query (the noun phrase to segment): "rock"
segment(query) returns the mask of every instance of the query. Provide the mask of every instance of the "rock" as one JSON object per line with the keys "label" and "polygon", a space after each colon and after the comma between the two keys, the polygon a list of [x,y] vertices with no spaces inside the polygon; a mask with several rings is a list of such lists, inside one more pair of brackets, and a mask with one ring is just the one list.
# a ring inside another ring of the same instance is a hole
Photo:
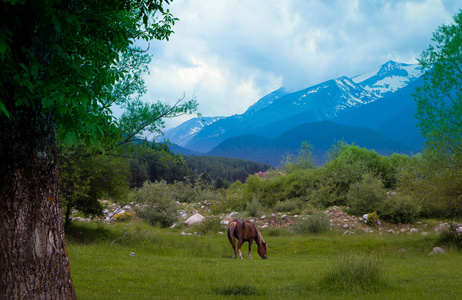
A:
{"label": "rock", "polygon": [[219,223],[223,225],[228,225],[230,221],[228,220],[223,220]]}
{"label": "rock", "polygon": [[264,228],[268,228],[268,225],[266,224],[259,227],[263,229]]}
{"label": "rock", "polygon": [[202,222],[204,218],[201,214],[197,213],[187,219],[185,222],[188,226],[190,226]]}
{"label": "rock", "polygon": [[264,220],[266,217],[266,215],[263,215],[259,218],[262,220]]}
{"label": "rock", "polygon": [[135,253],[134,252],[130,252],[129,255],[130,256],[134,257],[135,255]]}
{"label": "rock", "polygon": [[173,223],[171,227],[169,228],[173,229],[176,228],[178,224],[177,223]]}
{"label": "rock", "polygon": [[429,255],[438,254],[442,254],[446,252],[441,248],[439,247],[434,247],[431,253],[429,253]]}
{"label": "rock", "polygon": [[284,214],[285,215],[281,215],[281,219],[284,219],[288,216]]}
{"label": "rock", "polygon": [[108,209],[104,209],[103,212],[103,214],[105,214],[109,213],[109,210]]}
{"label": "rock", "polygon": [[419,230],[415,228],[411,228],[409,232],[412,233],[417,233],[418,231]]}
{"label": "rock", "polygon": [[239,213],[237,212],[233,212],[229,214],[229,217],[233,217]]}
{"label": "rock", "polygon": [[462,227],[458,227],[456,230],[456,232],[460,234],[461,232],[462,234]]}
{"label": "rock", "polygon": [[367,221],[369,214],[364,214],[363,217],[364,220]]}

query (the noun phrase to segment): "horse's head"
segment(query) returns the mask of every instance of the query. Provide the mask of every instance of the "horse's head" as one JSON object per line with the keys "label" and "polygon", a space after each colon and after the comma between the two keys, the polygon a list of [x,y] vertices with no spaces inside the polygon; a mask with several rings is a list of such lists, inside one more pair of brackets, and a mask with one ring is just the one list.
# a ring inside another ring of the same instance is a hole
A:
{"label": "horse's head", "polygon": [[258,245],[258,254],[260,255],[262,259],[266,259],[268,258],[267,255],[267,246],[266,242],[263,241],[262,243]]}

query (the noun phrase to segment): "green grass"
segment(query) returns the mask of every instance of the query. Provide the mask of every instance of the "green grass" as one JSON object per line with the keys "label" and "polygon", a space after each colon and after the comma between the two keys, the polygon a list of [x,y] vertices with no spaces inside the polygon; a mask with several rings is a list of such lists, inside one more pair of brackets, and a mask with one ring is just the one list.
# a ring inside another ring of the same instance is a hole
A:
{"label": "green grass", "polygon": [[[437,240],[436,236],[407,235],[377,235],[361,234],[345,236],[333,232],[315,236],[284,234],[279,230],[277,235],[271,235],[269,231],[261,231],[268,244],[268,260],[262,260],[257,256],[255,244],[253,248],[253,260],[247,260],[247,242],[243,247],[244,260],[231,260],[232,250],[226,235],[210,234],[203,236],[183,236],[176,230],[154,228],[143,223],[123,223],[106,226],[79,223],[67,234],[68,249],[74,283],[78,299],[277,299],[368,299],[372,297],[382,299],[457,299],[462,293],[462,261],[460,252],[450,251],[442,255],[428,255]],[[342,286],[344,277],[337,274],[350,263],[356,264],[372,277],[377,276],[378,280],[364,281],[360,274],[351,275],[349,284]],[[130,256],[129,252],[134,252],[136,256]]]}

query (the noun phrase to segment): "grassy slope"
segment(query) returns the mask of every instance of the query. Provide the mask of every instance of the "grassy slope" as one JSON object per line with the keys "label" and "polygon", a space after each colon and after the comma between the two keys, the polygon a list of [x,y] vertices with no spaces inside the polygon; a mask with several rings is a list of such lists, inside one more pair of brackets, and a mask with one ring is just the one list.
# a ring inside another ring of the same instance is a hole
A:
{"label": "grassy slope", "polygon": [[[231,260],[232,250],[225,235],[215,234],[204,236],[184,236],[170,229],[160,230],[141,223],[111,225],[110,230],[105,227],[80,226],[68,235],[68,248],[75,288],[79,299],[229,299],[304,299],[308,297],[315,299],[364,299],[374,297],[382,299],[455,299],[461,294],[462,261],[458,252],[449,252],[443,255],[428,256],[435,242],[435,236],[409,235],[361,235],[343,236],[335,233],[319,236],[300,236],[291,234],[272,236],[266,231],[261,231],[269,245],[268,260],[261,260],[253,247],[253,260]],[[328,272],[338,255],[349,253],[373,253],[379,257],[384,284],[368,291],[363,289],[339,290],[332,289],[321,282],[321,278]],[[247,244],[243,245],[243,255],[247,257]],[[135,252],[135,257],[129,256],[129,252]]]}

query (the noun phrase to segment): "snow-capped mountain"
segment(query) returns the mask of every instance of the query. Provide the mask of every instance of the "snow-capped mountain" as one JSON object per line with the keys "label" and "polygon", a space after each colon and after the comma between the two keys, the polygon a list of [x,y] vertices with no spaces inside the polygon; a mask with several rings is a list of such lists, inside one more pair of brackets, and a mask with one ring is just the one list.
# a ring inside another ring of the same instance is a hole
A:
{"label": "snow-capped mountain", "polygon": [[[268,138],[272,138],[298,125],[311,122],[327,120],[332,120],[347,112],[369,104],[406,86],[416,80],[422,74],[417,65],[410,65],[389,61],[376,69],[350,78],[342,76],[296,92],[290,93],[281,88],[263,97],[248,109],[244,114],[231,116],[214,121],[197,132],[200,128],[193,124],[180,124],[183,134],[174,139],[170,136],[170,141],[197,152],[206,153],[227,138],[249,134],[257,134]],[[196,131],[187,130],[188,126]],[[186,134],[191,131],[193,136]]]}
{"label": "snow-capped mountain", "polygon": [[398,63],[393,61],[389,61],[376,69],[351,78],[354,82],[360,85],[365,89],[380,97],[390,92],[394,92],[404,87],[422,75],[422,71],[418,64],[411,64]]}
{"label": "snow-capped mountain", "polygon": [[198,133],[206,126],[224,117],[197,117],[189,120],[185,122],[174,128],[166,130],[164,134],[160,139],[162,141],[168,141],[172,143],[183,147]]}

